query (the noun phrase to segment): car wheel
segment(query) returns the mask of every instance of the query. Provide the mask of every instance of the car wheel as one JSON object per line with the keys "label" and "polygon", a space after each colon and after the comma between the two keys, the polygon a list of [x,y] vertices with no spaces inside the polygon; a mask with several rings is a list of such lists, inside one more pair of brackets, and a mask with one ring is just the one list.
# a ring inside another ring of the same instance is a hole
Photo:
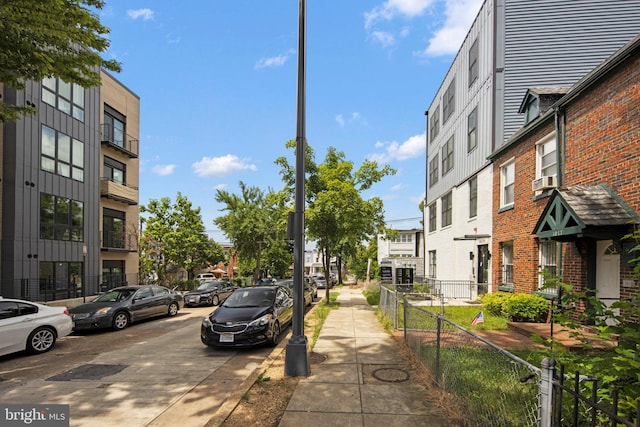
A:
{"label": "car wheel", "polygon": [[218,295],[214,295],[212,301],[211,305],[215,306],[219,305],[219,297]]}
{"label": "car wheel", "polygon": [[55,331],[50,328],[46,327],[42,327],[33,331],[29,336],[27,342],[27,350],[31,353],[37,354],[46,352],[50,350],[54,345],[56,340],[56,336]]}
{"label": "car wheel", "polygon": [[121,311],[115,314],[112,323],[112,328],[115,330],[122,330],[126,328],[129,324],[130,320],[128,315],[127,314],[127,313]]}
{"label": "car wheel", "polygon": [[171,317],[176,316],[179,310],[179,307],[177,303],[173,302],[169,304],[168,311],[168,316]]}
{"label": "car wheel", "polygon": [[275,321],[272,327],[272,332],[271,336],[270,343],[272,346],[276,346],[278,343],[280,339],[280,331],[281,333],[280,325],[278,321]]}

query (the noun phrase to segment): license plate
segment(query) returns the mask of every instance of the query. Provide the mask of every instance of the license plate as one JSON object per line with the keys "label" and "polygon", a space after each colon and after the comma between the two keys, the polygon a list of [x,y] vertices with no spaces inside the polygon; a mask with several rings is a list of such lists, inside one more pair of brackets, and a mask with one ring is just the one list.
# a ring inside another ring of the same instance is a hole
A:
{"label": "license plate", "polygon": [[189,298],[188,302],[195,303],[196,301],[196,299],[194,298]]}
{"label": "license plate", "polygon": [[234,342],[234,335],[232,334],[221,334],[220,337],[220,342],[230,343]]}

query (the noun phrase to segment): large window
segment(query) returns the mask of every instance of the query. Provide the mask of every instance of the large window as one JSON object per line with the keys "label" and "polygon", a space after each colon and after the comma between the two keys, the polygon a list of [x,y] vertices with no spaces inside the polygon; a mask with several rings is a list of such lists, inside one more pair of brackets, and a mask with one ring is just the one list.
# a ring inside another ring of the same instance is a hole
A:
{"label": "large window", "polygon": [[501,166],[501,186],[500,184],[501,192],[501,207],[508,207],[514,205],[514,192],[515,170],[515,162],[511,160]]}
{"label": "large window", "polygon": [[104,105],[104,120],[103,139],[111,143],[120,147],[127,148],[125,145],[126,125],[126,117],[107,105]]}
{"label": "large window", "polygon": [[104,177],[110,181],[124,185],[126,182],[126,165],[111,158],[104,156]]}
{"label": "large window", "polygon": [[127,283],[125,272],[125,260],[104,260],[102,267],[102,276],[101,285],[103,285],[108,289],[120,286],[126,285]]}
{"label": "large window", "polygon": [[556,279],[557,271],[557,245],[556,241],[546,240],[544,241],[540,241],[539,246],[539,288],[546,293],[557,293],[557,285],[549,286],[550,280]]}
{"label": "large window", "polygon": [[41,169],[46,171],[79,181],[84,181],[84,146],[83,142],[50,128],[46,126],[42,126],[41,135]]}
{"label": "large window", "polygon": [[430,142],[431,142],[435,139],[439,132],[440,128],[440,109],[439,104],[434,110],[432,115],[430,119]]}
{"label": "large window", "polygon": [[442,147],[442,173],[443,175],[450,171],[453,167],[454,163],[454,136],[452,135],[448,140]]}
{"label": "large window", "polygon": [[120,211],[104,208],[103,213],[103,242],[102,246],[108,248],[125,248],[125,213]]}
{"label": "large window", "polygon": [[436,183],[438,182],[439,176],[439,157],[437,153],[431,160],[429,163],[429,187],[431,187]]}
{"label": "large window", "polygon": [[85,89],[80,85],[73,83],[68,83],[56,78],[45,78],[42,82],[42,101],[71,116],[80,121],[84,121],[84,107]]}
{"label": "large window", "polygon": [[477,107],[468,115],[467,147],[469,152],[476,148],[477,144]]}
{"label": "large window", "polygon": [[53,300],[79,297],[83,295],[83,262],[53,262],[43,261],[39,263],[39,287],[40,294],[38,299],[45,300]]}
{"label": "large window", "polygon": [[413,242],[413,235],[409,234],[399,234],[399,235],[391,240],[391,242],[398,243],[408,243]]}
{"label": "large window", "polygon": [[469,75],[469,79],[468,83],[470,87],[477,78],[478,76],[478,60],[479,56],[478,51],[478,40],[476,39],[469,50],[469,69],[468,71]]}
{"label": "large window", "polygon": [[432,278],[436,278],[437,270],[437,263],[436,252],[437,251],[433,250],[428,252],[428,277]]}
{"label": "large window", "polygon": [[555,176],[557,173],[557,164],[556,153],[557,147],[556,142],[555,133],[552,133],[539,142],[536,146],[536,178],[551,176]]}
{"label": "large window", "polygon": [[478,196],[478,187],[477,176],[469,179],[469,218],[473,218],[477,216]]}
{"label": "large window", "polygon": [[429,232],[433,232],[436,231],[437,225],[437,204],[438,203],[434,202],[428,207],[429,211]]}
{"label": "large window", "polygon": [[503,242],[502,245],[502,262],[503,266],[502,271],[502,285],[507,286],[513,288],[514,283],[513,279],[514,279],[513,271],[514,273],[513,265],[514,253],[513,246],[513,242]]}
{"label": "large window", "polygon": [[441,226],[444,227],[451,225],[452,221],[452,194],[453,193],[449,192],[441,198]]}
{"label": "large window", "polygon": [[453,113],[455,109],[455,77],[450,83],[448,87],[443,96],[442,102],[443,114],[443,123],[445,123]]}
{"label": "large window", "polygon": [[69,199],[44,193],[40,194],[40,239],[76,241],[80,242],[84,240],[83,227],[83,204],[82,202]]}

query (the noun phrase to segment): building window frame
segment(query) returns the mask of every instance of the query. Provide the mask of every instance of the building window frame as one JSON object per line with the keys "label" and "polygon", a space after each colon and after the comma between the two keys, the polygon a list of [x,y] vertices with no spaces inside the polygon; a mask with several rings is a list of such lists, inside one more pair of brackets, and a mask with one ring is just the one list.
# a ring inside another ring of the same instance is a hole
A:
{"label": "building window frame", "polygon": [[450,118],[455,110],[455,86],[456,78],[454,77],[451,81],[444,94],[442,98],[442,110],[443,116],[442,120],[443,124]]}
{"label": "building window frame", "polygon": [[433,113],[430,119],[430,142],[433,142],[439,133],[440,129],[440,106],[438,105],[433,111]]}
{"label": "building window frame", "polygon": [[454,135],[452,135],[442,147],[442,174],[444,175],[454,168]]}
{"label": "building window frame", "polygon": [[103,131],[103,140],[107,141],[119,147],[126,148],[126,117],[106,104],[104,106]]}
{"label": "building window frame", "polygon": [[52,173],[84,183],[84,143],[81,141],[47,126],[42,125],[41,130],[41,157],[40,166],[43,171]]}
{"label": "building window frame", "polygon": [[478,179],[476,175],[469,180],[469,218],[473,218],[477,217],[478,197]]}
{"label": "building window frame", "polygon": [[515,200],[515,159],[513,158],[503,163],[500,167],[500,204],[501,208],[513,207]]}
{"label": "building window frame", "polygon": [[125,249],[125,237],[126,217],[126,213],[122,211],[119,211],[107,208],[103,208],[103,241],[102,246],[108,248],[114,248]]}
{"label": "building window frame", "polygon": [[436,250],[432,250],[428,252],[428,277],[431,278],[436,278],[437,276],[437,252]]}
{"label": "building window frame", "polygon": [[539,252],[539,278],[538,289],[542,292],[550,294],[558,294],[558,285],[553,283],[557,276],[558,242],[551,240],[542,240],[538,242]]}
{"label": "building window frame", "polygon": [[68,83],[61,79],[53,77],[45,77],[41,83],[41,97],[43,102],[84,123],[85,111],[85,89],[77,83]]}
{"label": "building window frame", "polygon": [[469,75],[468,86],[470,86],[476,81],[478,77],[479,63],[479,54],[478,39],[476,38],[473,43],[469,49],[469,57],[468,55],[469,63],[469,71],[468,69]]}
{"label": "building window frame", "polygon": [[512,240],[507,242],[501,242],[502,254],[502,285],[513,289],[514,285],[514,245]]}
{"label": "building window frame", "polygon": [[443,228],[452,225],[452,192],[449,192],[441,197],[441,225]]}
{"label": "building window frame", "polygon": [[83,202],[49,194],[44,192],[40,194],[40,239],[47,240],[58,240],[80,242],[84,241],[84,211]]}
{"label": "building window frame", "polygon": [[536,143],[536,178],[540,178],[550,176],[557,176],[557,141],[555,132],[552,132]]}
{"label": "building window frame", "polygon": [[437,152],[434,157],[430,160],[429,165],[429,187],[431,187],[437,183],[439,179],[439,155]]}
{"label": "building window frame", "polygon": [[428,206],[429,212],[429,232],[435,232],[437,229],[437,202],[434,201],[433,203]]}
{"label": "building window frame", "polygon": [[468,152],[473,151],[477,146],[477,126],[478,122],[477,117],[477,105],[469,115],[467,122],[468,126],[467,133],[467,146]]}
{"label": "building window frame", "polygon": [[126,164],[123,163],[109,157],[105,156],[103,163],[103,178],[116,183],[124,185],[126,184]]}

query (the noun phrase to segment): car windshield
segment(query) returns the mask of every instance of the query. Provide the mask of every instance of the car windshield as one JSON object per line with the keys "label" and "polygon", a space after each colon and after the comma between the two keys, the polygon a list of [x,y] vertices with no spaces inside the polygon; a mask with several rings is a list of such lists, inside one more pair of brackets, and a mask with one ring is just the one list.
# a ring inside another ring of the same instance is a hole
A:
{"label": "car windshield", "polygon": [[199,290],[209,290],[217,288],[218,284],[215,282],[205,282],[196,289]]}
{"label": "car windshield", "polygon": [[231,308],[254,307],[267,307],[272,305],[275,297],[275,289],[248,288],[250,289],[239,289],[233,292],[225,301],[222,306]]}
{"label": "car windshield", "polygon": [[112,290],[100,296],[93,300],[95,302],[112,302],[123,301],[129,298],[135,291],[128,289],[124,289],[122,290]]}

